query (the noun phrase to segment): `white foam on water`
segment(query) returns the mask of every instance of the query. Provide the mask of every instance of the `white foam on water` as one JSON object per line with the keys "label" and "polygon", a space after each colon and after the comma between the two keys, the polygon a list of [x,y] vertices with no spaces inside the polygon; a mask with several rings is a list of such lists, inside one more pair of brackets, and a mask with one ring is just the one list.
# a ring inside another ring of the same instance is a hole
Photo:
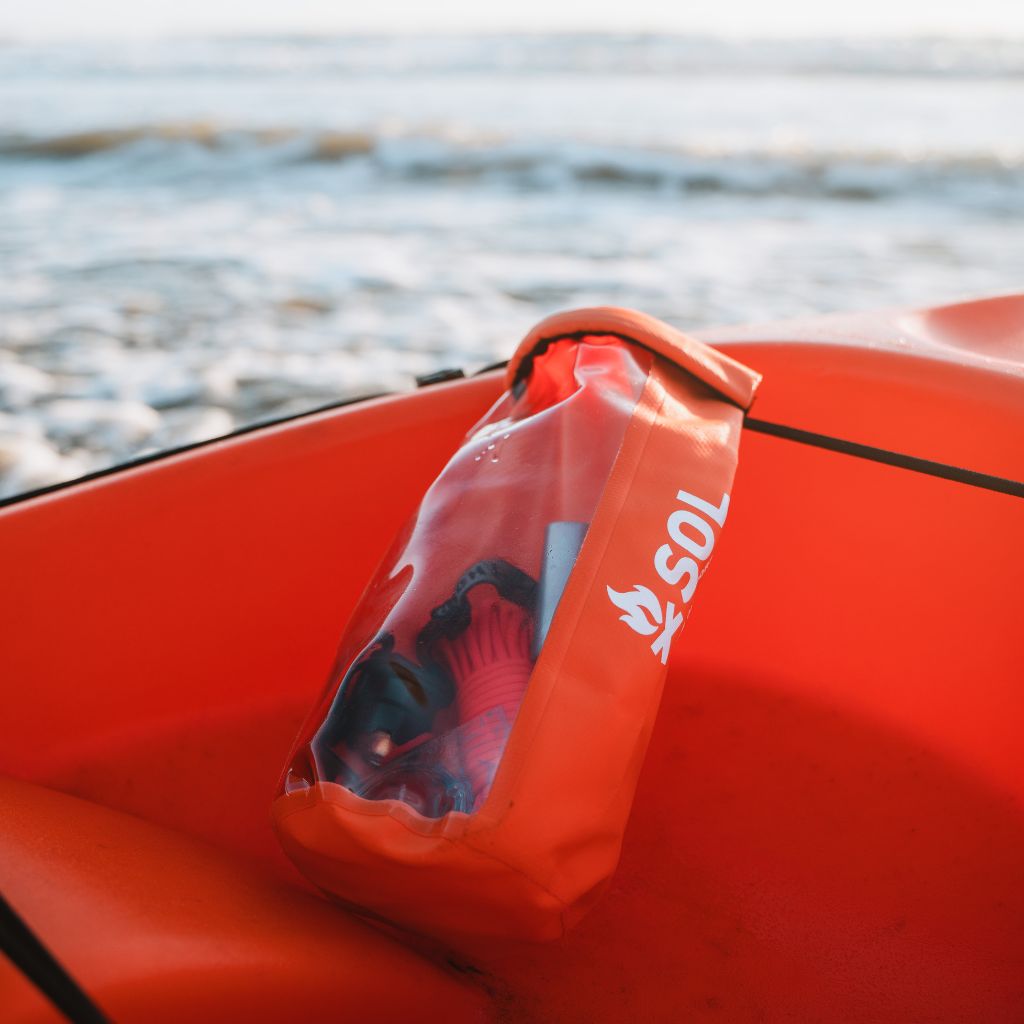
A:
{"label": "white foam on water", "polygon": [[1024,141],[1016,129],[1024,106],[1024,42],[1010,40],[776,41],[769,43],[664,37],[519,37],[514,36],[7,45],[0,49],[0,489],[5,495],[58,481],[154,450],[204,440],[241,425],[364,393],[407,387],[415,375],[446,366],[479,366],[505,356],[534,321],[560,307],[608,303],[640,307],[685,327],[889,305],[922,305],[1017,288],[1024,279]]}

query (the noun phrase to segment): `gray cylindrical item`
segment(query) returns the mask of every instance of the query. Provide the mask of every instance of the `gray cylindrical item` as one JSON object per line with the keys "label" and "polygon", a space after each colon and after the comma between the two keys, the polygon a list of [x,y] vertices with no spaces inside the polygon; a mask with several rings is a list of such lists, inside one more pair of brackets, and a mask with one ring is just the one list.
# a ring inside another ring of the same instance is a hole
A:
{"label": "gray cylindrical item", "polygon": [[546,527],[544,553],[539,582],[533,648],[533,656],[537,658],[543,645],[572,570],[581,549],[589,524],[584,522],[566,521],[554,521]]}

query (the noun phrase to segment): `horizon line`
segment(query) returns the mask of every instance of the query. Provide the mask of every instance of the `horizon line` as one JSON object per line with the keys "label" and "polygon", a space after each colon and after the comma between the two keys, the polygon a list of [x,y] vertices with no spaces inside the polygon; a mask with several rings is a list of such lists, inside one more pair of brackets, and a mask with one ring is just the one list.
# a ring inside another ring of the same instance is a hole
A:
{"label": "horizon line", "polygon": [[652,39],[764,43],[801,42],[954,42],[1024,44],[1024,28],[1007,33],[1003,30],[956,30],[928,28],[916,30],[862,29],[854,31],[817,30],[808,32],[716,29],[691,30],[648,28],[574,28],[570,27],[534,28],[521,27],[452,29],[433,26],[395,30],[386,28],[269,28],[256,31],[240,29],[165,29],[152,31],[92,32],[0,32],[0,47],[15,44],[50,42],[81,43],[109,42],[218,41],[309,41],[325,39],[487,39],[507,37],[531,38],[574,37]]}

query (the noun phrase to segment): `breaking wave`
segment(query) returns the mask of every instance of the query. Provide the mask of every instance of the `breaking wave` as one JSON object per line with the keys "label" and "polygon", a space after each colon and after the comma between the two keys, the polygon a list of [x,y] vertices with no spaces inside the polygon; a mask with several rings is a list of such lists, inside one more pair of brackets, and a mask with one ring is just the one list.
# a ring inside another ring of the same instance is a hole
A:
{"label": "breaking wave", "polygon": [[[131,156],[132,173],[144,182],[147,165],[157,177],[180,166],[183,173],[265,169],[280,172],[286,166],[356,164],[375,179],[405,182],[496,183],[528,190],[550,190],[568,187],[764,196],[776,195],[866,201],[914,196],[1024,203],[1024,151],[1005,154],[922,152],[794,147],[750,149],[707,146],[647,148],[557,140],[453,140],[440,135],[401,136],[347,131],[310,131],[291,128],[233,128],[199,122],[150,124],[52,135],[0,137],[0,166],[18,162],[82,162],[101,157],[116,166],[118,156]],[[175,161],[188,152],[190,161]]]}
{"label": "breaking wave", "polygon": [[318,159],[338,159],[372,152],[375,143],[371,136],[353,132],[321,132],[312,137],[295,129],[228,129],[205,122],[174,122],[80,131],[44,136],[14,135],[0,138],[0,158],[30,158],[60,160],[73,160],[148,143],[164,144],[168,150],[178,146],[225,152],[259,148],[270,150],[297,143],[311,145],[309,156]]}

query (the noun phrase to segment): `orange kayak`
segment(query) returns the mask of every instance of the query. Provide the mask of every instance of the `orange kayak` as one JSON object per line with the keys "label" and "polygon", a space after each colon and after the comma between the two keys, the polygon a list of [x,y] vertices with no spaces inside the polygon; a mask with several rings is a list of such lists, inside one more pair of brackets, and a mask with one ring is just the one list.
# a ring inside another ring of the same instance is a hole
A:
{"label": "orange kayak", "polygon": [[[728,530],[683,643],[673,648],[665,694],[611,892],[564,941],[466,961],[363,920],[313,891],[278,850],[267,812],[291,744],[331,665],[338,633],[387,546],[462,437],[504,387],[499,371],[309,413],[8,502],[0,511],[3,714],[0,718],[0,892],[79,988],[78,1020],[99,1009],[113,1021],[707,1021],[1006,1021],[1024,1018],[1024,784],[1021,599],[1024,589],[1024,294],[951,306],[707,332],[701,336],[765,377],[745,424]],[[0,1019],[20,1024],[64,1019],[24,971],[0,960]]]}

